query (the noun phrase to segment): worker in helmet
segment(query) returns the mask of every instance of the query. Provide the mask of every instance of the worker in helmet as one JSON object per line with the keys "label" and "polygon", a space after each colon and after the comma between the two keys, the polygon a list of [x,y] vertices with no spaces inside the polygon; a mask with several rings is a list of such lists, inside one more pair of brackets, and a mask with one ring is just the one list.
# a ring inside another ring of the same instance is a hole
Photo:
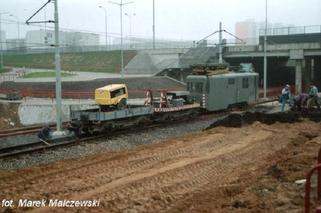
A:
{"label": "worker in helmet", "polygon": [[284,112],[285,105],[287,101],[288,101],[291,96],[290,85],[288,84],[287,83],[283,89],[282,88],[281,97],[281,112]]}
{"label": "worker in helmet", "polygon": [[158,107],[163,108],[167,107],[167,95],[165,90],[161,90],[160,93],[160,106]]}
{"label": "worker in helmet", "polygon": [[146,91],[146,96],[145,100],[144,105],[150,106],[153,105],[153,97],[152,92],[150,89]]}
{"label": "worker in helmet", "polygon": [[310,85],[309,93],[308,108],[311,108],[313,103],[314,104],[318,107],[319,111],[320,109],[320,105],[318,101],[318,90],[316,86],[312,83]]}
{"label": "worker in helmet", "polygon": [[298,111],[302,111],[302,108],[306,108],[308,97],[309,99],[309,95],[305,93],[302,93],[298,95],[293,98],[293,108],[291,109],[297,109]]}

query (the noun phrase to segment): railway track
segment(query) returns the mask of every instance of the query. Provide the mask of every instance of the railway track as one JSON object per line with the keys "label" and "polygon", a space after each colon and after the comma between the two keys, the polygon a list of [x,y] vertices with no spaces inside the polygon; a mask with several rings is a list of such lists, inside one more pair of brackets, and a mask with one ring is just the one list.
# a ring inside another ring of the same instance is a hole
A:
{"label": "railway track", "polygon": [[[44,125],[34,125],[36,126],[31,126],[19,128],[8,129],[2,130],[0,132],[0,138],[7,137],[22,135],[36,133],[40,131],[43,126]],[[49,127],[54,128],[55,128],[55,124],[50,124]]]}
{"label": "railway track", "polygon": [[[114,130],[107,133],[103,133],[98,135],[82,137],[83,138],[78,138],[76,137],[72,139],[69,138],[68,140],[61,142],[55,142],[37,141],[30,143],[21,144],[13,146],[6,147],[0,149],[0,158],[17,157],[15,156],[41,151],[66,146],[70,146],[79,144],[83,142],[93,141],[101,138],[112,137],[125,134],[132,133],[136,132],[142,129],[139,127],[135,127],[135,128]],[[149,129],[168,126],[177,124],[177,121],[175,124],[173,123],[165,123],[151,124],[145,127],[144,129]],[[180,121],[183,122],[185,121]]]}
{"label": "railway track", "polygon": [[[141,126],[135,127],[115,130],[107,133],[102,133],[98,135],[79,138],[69,139],[65,141],[61,142],[53,142],[49,143],[42,141],[38,141],[30,143],[7,147],[0,149],[0,158],[12,157],[17,156],[22,154],[26,154],[43,150],[59,147],[71,145],[76,145],[82,142],[99,139],[105,137],[114,137],[123,134],[133,133],[142,129]],[[20,128],[9,130],[4,130],[0,131],[0,137],[6,137],[25,134],[34,133],[38,132],[43,126],[34,126],[32,127]],[[217,118],[221,118],[229,114],[229,111],[225,111],[223,112],[215,112],[203,114],[198,117],[191,120],[188,120],[189,122],[193,121],[197,121]],[[155,124],[155,123],[147,125],[144,129],[148,129],[167,126],[171,125],[175,125],[181,123],[186,122],[188,119],[181,119],[183,120],[162,122]],[[53,127],[56,125],[52,124],[51,127]]]}
{"label": "railway track", "polygon": [[[83,142],[94,141],[101,138],[111,137],[115,137],[121,135],[132,133],[142,130],[141,126],[134,127],[122,129],[118,129],[107,133],[102,133],[98,135],[91,136],[87,136],[79,138],[70,139],[62,142],[53,142],[49,143],[44,141],[37,141],[30,143],[16,145],[3,148],[0,149],[0,158],[4,158],[15,157],[19,155],[31,153],[61,147],[66,146],[70,146],[79,144]],[[188,121],[191,122],[195,121],[208,120],[215,118],[220,118],[226,116],[230,112],[211,112],[213,113],[204,114],[192,119],[181,119],[174,122],[172,121],[168,121],[157,123],[153,123],[146,125],[144,129],[150,129],[169,126],[174,125]]]}
{"label": "railway track", "polygon": [[41,128],[41,126],[31,126],[29,127],[18,128],[10,129],[1,130],[0,133],[0,138],[3,137],[8,137],[12,136],[21,135],[25,134],[34,133],[40,130]]}
{"label": "railway track", "polygon": [[[14,128],[10,129],[0,130],[0,138],[7,137],[22,135],[28,134],[37,133],[45,126],[43,125],[32,125],[34,126],[30,126],[18,128]],[[57,124],[49,124],[48,126],[53,129],[55,129],[56,125]],[[66,124],[66,122],[62,123],[65,124]]]}

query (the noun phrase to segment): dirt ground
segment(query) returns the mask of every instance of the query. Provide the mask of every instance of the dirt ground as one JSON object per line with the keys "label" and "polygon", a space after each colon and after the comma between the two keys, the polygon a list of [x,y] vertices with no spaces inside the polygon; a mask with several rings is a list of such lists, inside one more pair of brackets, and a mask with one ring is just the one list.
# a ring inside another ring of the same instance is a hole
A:
{"label": "dirt ground", "polygon": [[316,162],[317,152],[321,145],[321,124],[309,121],[288,124],[284,123],[276,123],[272,125],[267,125],[257,122],[243,128],[233,128],[219,127],[177,138],[157,144],[142,146],[134,150],[95,155],[74,160],[67,160],[46,165],[15,171],[0,171],[0,200],[5,199],[30,199],[35,200],[50,199],[85,200],[100,199],[100,206],[92,208],[58,208],[0,209],[4,212],[29,210],[35,212],[92,212],[240,212],[302,212],[304,205],[304,185],[296,185],[295,180],[304,179],[306,173]]}
{"label": "dirt ground", "polygon": [[5,129],[17,127],[21,127],[21,126],[18,114],[18,110],[19,104],[15,103],[12,103],[0,102],[0,129]]}

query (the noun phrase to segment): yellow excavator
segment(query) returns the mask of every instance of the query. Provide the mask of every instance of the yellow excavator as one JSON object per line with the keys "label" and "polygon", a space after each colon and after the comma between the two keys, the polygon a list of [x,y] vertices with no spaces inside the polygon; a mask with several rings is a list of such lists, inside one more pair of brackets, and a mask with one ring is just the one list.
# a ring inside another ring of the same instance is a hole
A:
{"label": "yellow excavator", "polygon": [[95,91],[95,100],[96,104],[100,106],[102,108],[100,109],[113,108],[123,109],[127,107],[128,91],[127,86],[124,84],[113,84],[98,88]]}

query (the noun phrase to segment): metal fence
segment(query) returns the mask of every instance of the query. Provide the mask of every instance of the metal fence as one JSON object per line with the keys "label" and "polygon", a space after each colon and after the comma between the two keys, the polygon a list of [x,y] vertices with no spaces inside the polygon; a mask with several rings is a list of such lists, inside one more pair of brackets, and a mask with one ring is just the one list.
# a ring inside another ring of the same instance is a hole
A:
{"label": "metal fence", "polygon": [[[120,50],[122,45],[118,44],[111,45],[81,46],[74,46],[62,44],[60,48],[61,52],[88,52],[107,51]],[[55,48],[53,47],[42,45],[30,47],[27,44],[22,47],[19,47],[8,50],[4,50],[3,53],[7,55],[23,54],[42,53],[51,53],[55,52]],[[155,49],[171,49],[180,48],[178,49],[186,48],[190,48],[195,46],[195,42],[191,41],[159,41],[155,43]],[[123,50],[145,50],[154,49],[154,45],[153,42],[129,42],[123,44]]]}
{"label": "metal fence", "polygon": [[22,69],[18,70],[13,73],[14,72],[6,73],[1,73],[0,76],[0,83],[6,81],[13,81],[18,78],[23,77],[26,73],[25,69]]}
{"label": "metal fence", "polygon": [[[267,28],[267,34],[268,36],[275,35],[287,35],[302,34],[321,33],[321,25],[315,25],[311,26],[306,26],[290,27],[272,28]],[[259,31],[259,35],[262,36],[265,34],[265,29],[260,29]]]}

